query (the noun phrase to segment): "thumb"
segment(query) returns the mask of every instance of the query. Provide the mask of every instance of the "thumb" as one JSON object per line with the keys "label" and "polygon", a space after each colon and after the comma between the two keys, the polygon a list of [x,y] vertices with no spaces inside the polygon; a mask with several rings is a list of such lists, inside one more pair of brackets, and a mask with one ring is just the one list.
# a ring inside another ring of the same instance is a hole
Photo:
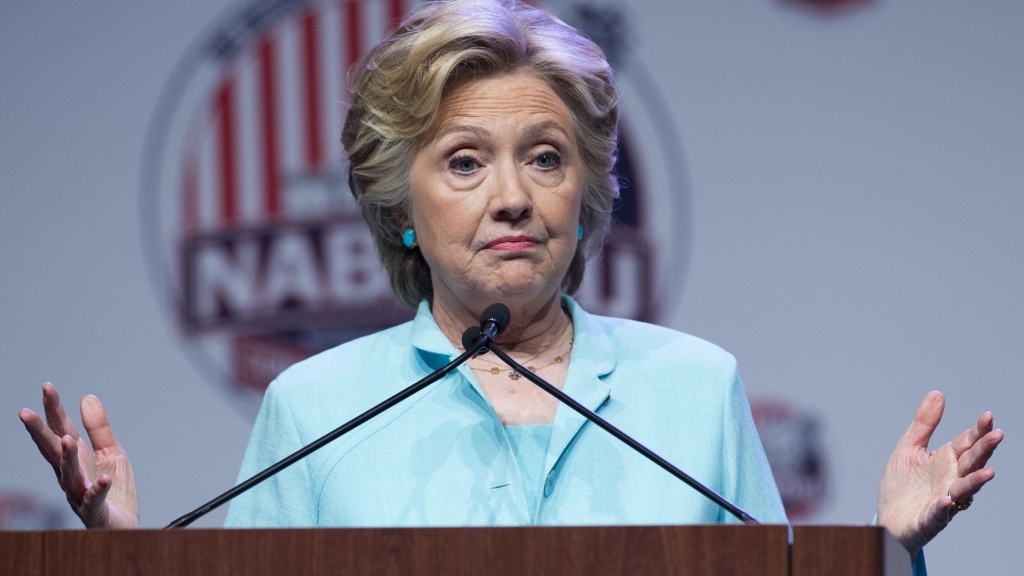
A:
{"label": "thumb", "polygon": [[932,391],[925,396],[918,408],[913,421],[908,429],[899,442],[906,446],[918,447],[926,450],[931,437],[935,429],[941,420],[944,409],[944,397],[942,393],[937,391]]}
{"label": "thumb", "polygon": [[83,424],[90,439],[94,450],[100,450],[120,446],[111,428],[107,414],[102,404],[96,396],[88,395],[82,398],[80,406]]}
{"label": "thumb", "polygon": [[926,512],[926,518],[922,527],[922,530],[929,540],[939,533],[948,523],[951,518],[952,499],[944,495],[935,500]]}
{"label": "thumb", "polygon": [[88,490],[84,496],[82,505],[83,509],[82,515],[82,519],[88,528],[99,528],[106,527],[108,522],[107,512],[104,508],[106,498],[112,486],[112,480],[109,475],[103,474],[97,480]]}
{"label": "thumb", "polygon": [[952,500],[947,496],[942,496],[932,500],[928,506],[919,514],[916,528],[911,528],[909,532],[899,539],[906,549],[915,557],[917,552],[935,537],[949,522],[951,515]]}

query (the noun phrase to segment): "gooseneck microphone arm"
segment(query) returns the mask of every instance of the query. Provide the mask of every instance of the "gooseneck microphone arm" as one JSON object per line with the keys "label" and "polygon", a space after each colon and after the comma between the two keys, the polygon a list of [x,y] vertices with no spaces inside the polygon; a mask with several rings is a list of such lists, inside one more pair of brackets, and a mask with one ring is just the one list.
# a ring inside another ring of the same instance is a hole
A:
{"label": "gooseneck microphone arm", "polygon": [[[489,330],[491,334],[483,333],[485,337],[478,338],[466,351],[444,366],[318,439],[196,509],[170,523],[166,528],[182,528],[269,478],[331,442],[337,439],[442,378],[472,357],[491,342],[491,337],[501,332],[508,325],[507,321]],[[482,333],[480,328],[472,327],[473,333]]]}
{"label": "gooseneck microphone arm", "polygon": [[[559,389],[516,362],[497,346],[492,343],[486,347],[508,365],[530,381],[621,441],[706,497],[746,524],[760,524],[755,518],[726,499],[687,474],[609,423],[600,416],[579,403]],[[477,343],[490,339],[477,337]]]}

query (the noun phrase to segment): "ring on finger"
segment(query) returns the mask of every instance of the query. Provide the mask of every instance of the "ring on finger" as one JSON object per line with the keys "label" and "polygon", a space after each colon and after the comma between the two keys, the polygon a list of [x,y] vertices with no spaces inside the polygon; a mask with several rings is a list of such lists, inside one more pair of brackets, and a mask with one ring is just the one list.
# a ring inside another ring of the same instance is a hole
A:
{"label": "ring on finger", "polygon": [[950,499],[952,503],[952,509],[956,512],[960,512],[966,510],[970,507],[973,502],[973,497],[968,499],[963,502],[958,502],[953,499],[948,490],[947,495]]}

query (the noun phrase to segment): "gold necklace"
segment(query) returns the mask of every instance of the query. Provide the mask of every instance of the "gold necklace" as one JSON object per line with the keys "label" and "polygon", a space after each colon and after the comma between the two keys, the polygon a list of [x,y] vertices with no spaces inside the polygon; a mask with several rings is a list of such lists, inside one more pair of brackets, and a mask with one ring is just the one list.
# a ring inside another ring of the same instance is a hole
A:
{"label": "gold necklace", "polygon": [[[567,351],[561,355],[556,356],[553,361],[538,368],[528,364],[543,354],[543,352],[520,364],[525,364],[528,370],[535,373],[550,366],[564,362],[564,355],[568,355],[572,350],[574,343],[574,336],[570,336],[569,347]],[[495,365],[490,368],[469,367],[475,371],[488,372],[496,375],[502,372],[509,371],[509,378],[513,380],[517,380],[521,378],[522,374],[516,370],[506,366],[503,368],[493,362],[488,361],[481,358],[482,360]],[[570,321],[569,326],[573,325]]]}
{"label": "gold necklace", "polygon": [[[485,357],[481,356],[474,359],[490,364],[498,366],[504,371],[510,369],[505,364],[489,360]],[[560,332],[556,342],[562,338],[568,330],[570,333],[573,326],[572,320],[567,318],[566,324]],[[525,365],[535,360],[545,353],[548,350],[542,350],[542,351],[529,359],[520,363],[521,365]],[[570,336],[570,340],[572,340],[573,336]],[[462,350],[461,346],[459,349]]]}

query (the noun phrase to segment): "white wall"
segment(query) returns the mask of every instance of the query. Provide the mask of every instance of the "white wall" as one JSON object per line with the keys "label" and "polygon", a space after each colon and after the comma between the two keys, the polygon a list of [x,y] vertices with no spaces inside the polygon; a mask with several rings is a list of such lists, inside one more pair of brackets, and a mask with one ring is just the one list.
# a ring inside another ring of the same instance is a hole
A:
{"label": "white wall", "polygon": [[[682,302],[668,324],[718,343],[738,356],[751,396],[782,398],[825,417],[834,496],[817,521],[863,523],[872,518],[876,485],[885,459],[927,390],[946,391],[949,405],[937,441],[946,441],[989,409],[1008,436],[993,462],[998,478],[928,549],[931,574],[1017,574],[1024,557],[1019,545],[1024,507],[1020,504],[1022,399],[1019,370],[1024,353],[1024,210],[1023,3],[884,0],[865,10],[839,19],[815,18],[772,2],[677,2],[648,0],[627,5],[635,52],[655,74],[686,148],[694,210],[692,260]],[[140,243],[137,184],[143,134],[172,65],[224,6],[209,2],[146,4],[105,3],[13,3],[0,9],[0,362],[4,381],[0,404],[3,466],[0,490],[25,490],[61,502],[56,484],[15,417],[21,406],[39,407],[39,384],[51,379],[69,400],[91,392],[103,399],[136,468],[146,526],[159,526],[233,483],[251,424],[221,392],[193,369],[179,347],[176,329],[148,283]],[[209,516],[201,525],[219,526],[223,513]]]}

